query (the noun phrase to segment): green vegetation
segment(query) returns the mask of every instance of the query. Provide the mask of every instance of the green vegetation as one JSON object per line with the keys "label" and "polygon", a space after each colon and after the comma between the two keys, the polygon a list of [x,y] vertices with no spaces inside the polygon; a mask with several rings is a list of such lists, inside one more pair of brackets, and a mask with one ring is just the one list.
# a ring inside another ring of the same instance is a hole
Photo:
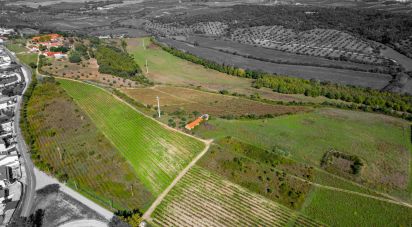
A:
{"label": "green vegetation", "polygon": [[290,158],[314,166],[319,166],[324,153],[332,149],[351,155],[355,155],[364,160],[365,164],[360,175],[352,180],[377,188],[391,191],[402,190],[407,190],[409,179],[409,162],[411,154],[410,145],[410,125],[405,121],[380,115],[367,113],[346,111],[334,109],[323,109],[310,113],[283,116],[272,119],[258,120],[225,120],[217,118],[209,121],[207,126],[202,126],[195,132],[207,138],[222,138],[230,135],[242,141],[270,150],[277,147],[290,153]]}
{"label": "green vegetation", "polygon": [[323,226],[323,224],[284,206],[270,200],[262,196],[231,182],[216,174],[198,166],[194,166],[178,183],[169,193],[160,205],[156,209],[153,214],[153,223],[157,226],[197,226],[201,225],[206,226],[211,226],[215,225],[222,226],[288,226],[289,222],[294,222],[298,226]]}
{"label": "green vegetation", "polygon": [[301,212],[310,217],[316,220],[320,220],[325,223],[332,226],[409,226],[412,218],[411,208],[378,200],[357,195],[338,192],[336,191],[319,188],[315,188],[311,193],[313,195],[309,195],[307,203]]}
{"label": "green vegetation", "polygon": [[77,51],[71,51],[69,54],[69,61],[72,63],[80,63],[82,61],[81,56]]}
{"label": "green vegetation", "polygon": [[[250,81],[235,77],[230,76],[216,71],[208,69],[177,57],[163,50],[158,46],[153,44],[149,38],[143,38],[139,39],[127,39],[128,44],[127,48],[129,53],[132,54],[138,65],[145,66],[147,61],[149,72],[146,76],[153,81],[168,84],[195,86],[205,87],[206,88],[217,91],[227,87],[236,88],[245,88],[250,89],[251,85]],[[142,46],[143,42],[145,43],[145,47]],[[145,69],[143,73],[147,73]]]}
{"label": "green vegetation", "polygon": [[62,46],[58,47],[50,47],[50,51],[55,52],[59,52],[66,53],[70,50],[66,47]]}
{"label": "green vegetation", "polygon": [[[208,153],[199,161],[199,165],[213,172],[223,176],[233,182],[293,209],[300,207],[304,200],[305,196],[308,192],[311,185],[303,181],[306,180],[311,180],[312,176],[313,168],[283,157],[284,152],[280,148],[275,148],[271,151],[261,149],[255,146],[241,142],[231,137],[226,137],[217,141],[215,145],[211,147]],[[290,174],[302,177],[301,180],[293,178]]]}
{"label": "green vegetation", "polygon": [[[372,89],[326,83],[277,75],[272,75],[267,73],[249,70],[245,70],[237,67],[224,65],[198,57],[189,53],[183,52],[174,48],[162,45],[151,39],[164,50],[178,57],[214,70],[231,75],[239,77],[251,78],[256,80],[253,86],[256,88],[265,87],[273,89],[273,91],[286,94],[302,94],[313,97],[322,96],[331,99],[336,99],[346,101],[350,103],[362,104],[362,106],[354,105],[336,105],[332,103],[323,103],[326,105],[333,105],[336,107],[355,109],[359,109],[370,112],[379,112],[412,120],[412,96],[394,93],[377,91]],[[229,93],[225,89],[220,92]],[[400,111],[405,113],[398,113]]]}
{"label": "green vegetation", "polygon": [[320,96],[324,96],[330,99],[339,99],[345,101],[364,105],[376,111],[381,111],[389,114],[392,111],[399,111],[412,113],[412,96],[388,92],[383,92],[371,89],[361,88],[325,83],[320,83],[316,81],[311,81],[283,76],[279,76],[261,75],[256,81],[254,86],[259,88],[264,87],[270,88],[277,92],[291,94],[303,94],[314,97]]}
{"label": "green vegetation", "polygon": [[88,116],[76,106],[74,102],[58,84],[51,78],[42,78],[38,83],[34,80],[24,96],[24,103],[20,125],[24,136],[29,146],[32,159],[38,168],[57,177],[60,181],[64,182],[87,197],[110,209],[132,209],[137,208],[145,209],[150,203],[153,198],[151,194],[140,182],[132,166],[110,142],[101,131],[97,129]]}
{"label": "green vegetation", "polygon": [[27,48],[25,47],[26,41],[25,39],[11,39],[7,41],[5,45],[9,50],[15,53],[18,53],[27,51]]}
{"label": "green vegetation", "polygon": [[139,179],[152,194],[157,195],[167,187],[174,178],[187,164],[194,156],[204,148],[204,144],[200,141],[180,133],[169,130],[155,121],[137,112],[128,105],[120,101],[104,90],[95,86],[69,80],[59,80],[61,85],[76,102],[88,115],[96,126],[102,132],[133,166]]}
{"label": "green vegetation", "polygon": [[32,68],[36,68],[37,64],[37,54],[33,53],[18,53],[16,55],[21,62],[31,67]]}
{"label": "green vegetation", "polygon": [[97,61],[99,65],[99,73],[105,73],[110,74],[121,77],[132,77],[141,72],[139,66],[135,63],[134,59],[125,52],[115,47],[107,45],[100,45],[97,49],[95,54]]}

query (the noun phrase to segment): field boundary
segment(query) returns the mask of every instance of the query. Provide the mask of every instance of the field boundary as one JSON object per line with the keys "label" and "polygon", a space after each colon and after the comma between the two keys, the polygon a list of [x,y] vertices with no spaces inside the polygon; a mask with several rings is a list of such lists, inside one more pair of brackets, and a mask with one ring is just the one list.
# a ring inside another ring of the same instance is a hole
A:
{"label": "field boundary", "polygon": [[206,142],[206,146],[204,150],[200,153],[182,170],[176,177],[172,182],[156,199],[145,213],[143,214],[142,218],[145,220],[151,220],[151,215],[159,204],[161,203],[166,196],[173,188],[186,174],[196,163],[199,159],[203,157],[204,154],[208,151],[210,146],[213,141],[214,140],[210,140]]}
{"label": "field boundary", "polygon": [[158,121],[154,119],[150,116],[144,113],[137,109],[133,106],[119,97],[112,93],[111,93],[103,88],[100,87],[94,84],[89,83],[82,81],[74,79],[66,78],[62,77],[52,76],[58,79],[64,80],[68,80],[77,82],[89,85],[99,89],[107,93],[112,96],[119,101],[131,108],[135,111],[142,115],[159,124],[169,130],[171,130],[177,132],[181,134],[195,139],[204,143],[205,143],[206,146],[209,142],[208,140],[205,140],[183,132],[174,128],[169,127],[168,125],[162,122]]}

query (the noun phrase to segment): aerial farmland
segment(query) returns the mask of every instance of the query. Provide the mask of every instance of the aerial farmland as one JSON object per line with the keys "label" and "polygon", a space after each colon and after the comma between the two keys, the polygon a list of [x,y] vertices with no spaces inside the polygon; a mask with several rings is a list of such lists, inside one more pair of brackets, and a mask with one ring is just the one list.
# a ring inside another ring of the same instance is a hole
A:
{"label": "aerial farmland", "polygon": [[21,210],[14,214],[11,224],[27,223],[31,226],[160,226],[410,226],[412,218],[412,99],[411,95],[412,67],[410,48],[412,17],[405,13],[412,8],[408,2],[358,1],[328,2],[308,1],[301,3],[289,1],[165,1],[79,1],[73,2],[40,1],[25,5],[21,1],[1,3],[5,13],[0,15],[1,23],[15,28],[16,34],[4,37],[4,47],[11,51],[16,63],[26,68],[29,80],[16,115],[18,120],[14,126],[22,131],[24,139],[13,141],[5,140],[4,147],[10,144],[28,148],[26,164],[32,161],[35,166],[22,172],[25,180]]}

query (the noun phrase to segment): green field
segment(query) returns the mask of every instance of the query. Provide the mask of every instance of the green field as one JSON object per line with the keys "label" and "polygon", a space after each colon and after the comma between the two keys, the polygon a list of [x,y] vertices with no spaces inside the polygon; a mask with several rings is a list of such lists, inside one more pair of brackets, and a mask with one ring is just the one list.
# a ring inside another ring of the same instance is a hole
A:
{"label": "green field", "polygon": [[68,80],[60,79],[61,85],[75,101],[81,109],[85,111],[97,127],[112,143],[124,156],[131,164],[135,170],[139,179],[151,193],[157,195],[170,184],[174,178],[188,163],[193,157],[205,147],[204,143],[198,140],[168,129],[155,121],[139,113],[104,90],[97,87],[80,82]]}
{"label": "green field", "polygon": [[38,168],[56,177],[62,182],[66,181],[72,188],[109,209],[145,209],[155,199],[139,180],[134,170],[130,164],[93,123],[89,117],[74,102],[54,80],[48,79],[43,79],[37,85],[27,106],[27,119],[30,126],[29,133],[25,133],[26,140],[32,143],[31,152],[33,161]]}
{"label": "green field", "polygon": [[[410,160],[411,153],[410,132],[410,123],[405,121],[377,114],[331,109],[320,109],[313,112],[286,116],[281,116],[274,119],[258,120],[232,120],[214,119],[197,129],[195,133],[207,138],[214,138],[216,142],[225,139],[229,135],[241,141],[249,143],[268,150],[265,156],[278,149],[287,154],[287,158],[313,166],[309,181],[315,183],[309,192],[304,193],[304,202],[300,210],[309,217],[333,226],[407,226],[412,218],[412,209],[409,207],[379,200],[386,197],[376,191],[388,192],[410,204],[411,189]],[[294,175],[300,178],[302,169],[296,166],[292,168],[279,164],[266,167],[258,162],[253,166],[245,160],[256,160],[255,156],[263,152],[252,151],[234,159],[232,154],[238,154],[243,150],[234,145],[229,153],[223,149],[215,149],[202,158],[199,165],[268,198],[284,204],[287,197],[281,195],[274,197],[272,191],[265,191],[259,188],[272,186],[276,176],[271,172],[272,168],[286,170],[287,176]],[[331,149],[356,155],[366,162],[359,176],[346,177],[334,175],[320,168],[320,161],[324,153]],[[292,191],[297,188],[302,192],[303,188],[286,177],[284,181]],[[250,177],[257,174],[263,176],[263,181],[258,177]],[[265,160],[277,160],[272,157]]]}
{"label": "green field", "polygon": [[322,223],[301,214],[231,182],[216,174],[198,166],[194,166],[171,191],[166,197],[164,201],[158,206],[153,214],[153,225],[156,226],[292,226],[292,222],[296,226],[322,226]]}
{"label": "green field", "polygon": [[10,40],[6,42],[6,48],[15,53],[24,52],[28,50],[25,46],[26,40],[24,39],[16,39],[14,40]]}
{"label": "green field", "polygon": [[307,205],[300,211],[310,217],[328,224],[332,226],[410,226],[412,218],[412,208],[385,202],[357,195],[336,192],[336,191],[319,188],[315,188],[308,197]]}
{"label": "green field", "polygon": [[410,133],[410,126],[408,122],[382,115],[334,109],[320,109],[314,112],[279,117],[275,119],[257,120],[253,121],[216,119],[209,122],[209,127],[200,127],[197,133],[207,138],[219,138],[230,135],[248,143],[256,145],[269,150],[276,146],[290,153],[291,158],[311,165],[318,166],[324,153],[332,149],[349,154],[357,155],[367,163],[362,171],[360,179],[366,184],[374,187],[397,191],[407,189],[409,181],[409,162],[411,154]]}
{"label": "green field", "polygon": [[[146,72],[145,64],[147,59],[150,73],[145,75],[150,79],[156,82],[160,82],[165,84],[184,85],[192,85],[205,87],[213,90],[228,89],[235,87],[250,87],[251,81],[249,80],[238,78],[212,70],[204,68],[203,66],[197,65],[174,56],[163,50],[159,47],[151,43],[149,38],[142,39],[128,39],[128,52],[132,54],[137,63],[141,66],[143,72]],[[143,39],[147,48],[143,48]]]}
{"label": "green field", "polygon": [[31,63],[37,64],[37,54],[33,53],[19,53],[21,54],[16,54],[16,55],[21,62],[27,65],[31,65],[29,64]]}

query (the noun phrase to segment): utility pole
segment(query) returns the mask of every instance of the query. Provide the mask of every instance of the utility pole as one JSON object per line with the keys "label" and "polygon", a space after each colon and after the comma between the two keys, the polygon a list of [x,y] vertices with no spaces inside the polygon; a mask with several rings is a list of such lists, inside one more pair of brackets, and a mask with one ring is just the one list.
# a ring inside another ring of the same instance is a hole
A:
{"label": "utility pole", "polygon": [[149,72],[148,67],[148,62],[146,58],[145,68],[146,66],[146,74],[150,73]]}
{"label": "utility pole", "polygon": [[158,95],[157,97],[157,105],[158,115],[159,119],[161,117],[160,104],[160,100]]}
{"label": "utility pole", "polygon": [[62,155],[59,147],[57,147],[57,149],[59,153],[60,158],[62,161]]}

